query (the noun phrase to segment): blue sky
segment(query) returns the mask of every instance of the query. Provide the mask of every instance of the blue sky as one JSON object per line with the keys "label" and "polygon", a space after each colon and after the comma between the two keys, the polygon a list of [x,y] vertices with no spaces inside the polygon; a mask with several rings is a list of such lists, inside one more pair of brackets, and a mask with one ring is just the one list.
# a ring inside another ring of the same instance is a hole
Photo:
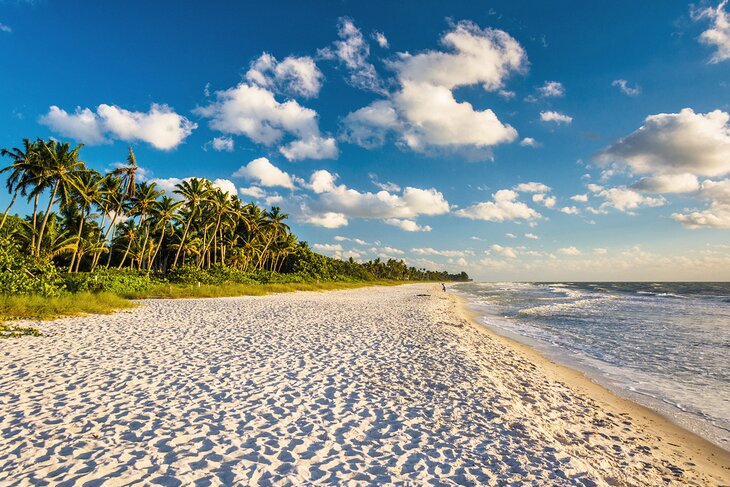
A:
{"label": "blue sky", "polygon": [[[730,280],[730,31],[727,2],[689,4],[681,1],[616,2],[608,9],[585,2],[349,2],[268,2],[261,4],[134,2],[110,3],[0,1],[0,54],[4,62],[0,100],[0,147],[17,146],[23,137],[53,137],[86,144],[82,154],[89,165],[101,171],[124,159],[131,144],[147,177],[165,189],[186,176],[206,177],[247,199],[288,211],[295,233],[325,254],[362,259],[378,256],[403,258],[414,265],[461,270],[487,280]],[[10,196],[2,193],[0,205],[7,205]]]}

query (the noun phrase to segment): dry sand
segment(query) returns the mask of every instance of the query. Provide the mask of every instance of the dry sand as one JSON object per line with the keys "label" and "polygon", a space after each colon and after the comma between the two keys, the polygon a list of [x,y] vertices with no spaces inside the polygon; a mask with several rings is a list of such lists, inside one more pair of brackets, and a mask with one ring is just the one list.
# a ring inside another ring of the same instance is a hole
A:
{"label": "dry sand", "polygon": [[430,284],[321,293],[299,293],[261,297],[146,301],[140,308],[111,315],[58,320],[40,325],[49,336],[0,341],[0,485],[101,485],[105,479],[109,485],[351,484],[470,485],[730,485],[730,454],[674,426],[649,411],[614,396],[577,373],[550,363],[528,348],[495,335],[469,320],[456,298]]}

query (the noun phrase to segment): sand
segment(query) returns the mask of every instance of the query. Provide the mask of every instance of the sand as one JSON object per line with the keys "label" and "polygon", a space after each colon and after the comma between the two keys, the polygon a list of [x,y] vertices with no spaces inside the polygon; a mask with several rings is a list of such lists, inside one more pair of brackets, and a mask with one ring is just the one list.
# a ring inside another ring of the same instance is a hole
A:
{"label": "sand", "polygon": [[0,485],[102,485],[220,485],[405,484],[422,485],[730,485],[730,455],[632,403],[619,399],[579,374],[552,364],[528,348],[495,335],[468,318],[457,298],[428,284],[319,293],[297,293],[259,297],[144,301],[141,307],[111,315],[66,319],[39,324],[46,336],[0,341]]}

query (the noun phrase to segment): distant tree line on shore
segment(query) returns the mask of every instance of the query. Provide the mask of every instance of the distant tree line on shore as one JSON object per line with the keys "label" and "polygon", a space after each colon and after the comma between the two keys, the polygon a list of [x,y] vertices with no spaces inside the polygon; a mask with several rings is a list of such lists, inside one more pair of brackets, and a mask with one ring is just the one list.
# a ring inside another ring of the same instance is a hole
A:
{"label": "distant tree line on shore", "polygon": [[[131,147],[126,163],[104,174],[90,168],[79,158],[82,145],[74,146],[53,140],[24,140],[20,148],[2,149],[1,154],[10,163],[0,169],[5,178],[10,201],[0,219],[0,293],[23,292],[23,277],[36,292],[43,292],[43,275],[110,274],[115,271],[153,274],[162,278],[171,278],[225,281],[226,276],[235,281],[308,280],[469,280],[467,273],[453,274],[409,267],[401,260],[390,259],[384,262],[378,259],[363,263],[330,258],[313,252],[305,242],[300,242],[286,223],[288,216],[277,207],[265,209],[224,192],[210,181],[202,178],[189,178],[176,185],[172,195],[158,188],[154,182],[139,181],[139,167]],[[32,214],[22,217],[10,214],[14,206],[22,198],[32,205]]]}

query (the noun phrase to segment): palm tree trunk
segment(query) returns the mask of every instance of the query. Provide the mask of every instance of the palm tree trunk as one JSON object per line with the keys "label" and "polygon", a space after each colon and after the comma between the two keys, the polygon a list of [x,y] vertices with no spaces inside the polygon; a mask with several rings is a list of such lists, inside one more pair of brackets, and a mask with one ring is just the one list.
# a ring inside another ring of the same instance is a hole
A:
{"label": "palm tree trunk", "polygon": [[162,232],[156,249],[155,250],[154,255],[151,256],[148,268],[151,267],[152,264],[156,258],[162,245],[162,243],[164,238],[166,227],[166,223],[164,226],[163,224]]}
{"label": "palm tree trunk", "polygon": [[35,251],[35,247],[37,224],[37,211],[39,203],[39,196],[40,196],[37,192],[34,197],[34,206],[32,220],[31,248],[31,254],[34,255]]}
{"label": "palm tree trunk", "polygon": [[16,188],[14,192],[13,197],[11,201],[3,215],[2,221],[0,223],[0,230],[3,227],[10,210],[16,200],[17,196],[20,190]]}
{"label": "palm tree trunk", "polygon": [[126,249],[122,259],[117,269],[121,269],[128,255],[133,241],[133,237],[131,235]]}
{"label": "palm tree trunk", "polygon": [[176,253],[175,259],[174,259],[172,268],[173,267],[174,269],[177,265],[178,259],[184,244],[185,240],[187,236],[190,224],[192,220],[192,215],[191,213],[187,222],[181,239],[180,244]]}
{"label": "palm tree trunk", "polygon": [[42,243],[42,240],[47,222],[57,193],[58,188],[60,184],[60,179],[55,182],[53,190],[40,228],[36,252],[36,255],[40,255],[40,251]]}
{"label": "palm tree trunk", "polygon": [[86,216],[86,210],[84,207],[82,210],[82,214],[79,226],[79,229],[77,233],[77,237],[76,246],[69,267],[69,272],[73,272],[74,262],[75,264],[80,245],[81,237]]}

